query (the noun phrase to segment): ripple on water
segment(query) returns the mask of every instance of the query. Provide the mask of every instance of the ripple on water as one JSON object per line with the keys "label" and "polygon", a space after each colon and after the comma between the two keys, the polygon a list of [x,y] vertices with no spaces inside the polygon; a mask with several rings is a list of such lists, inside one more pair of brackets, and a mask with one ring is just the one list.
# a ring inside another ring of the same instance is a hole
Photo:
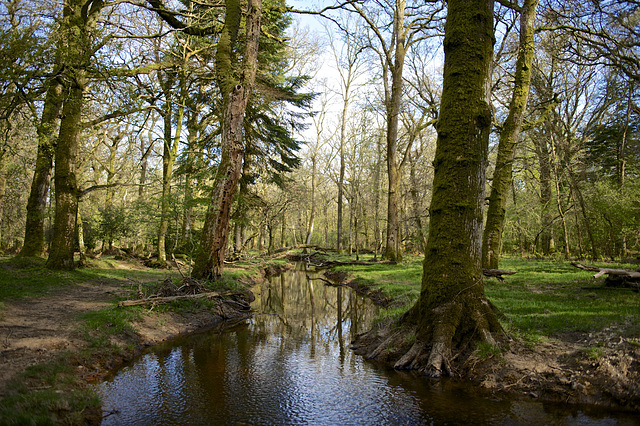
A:
{"label": "ripple on water", "polygon": [[566,424],[635,424],[630,417],[588,416],[578,409],[546,405],[529,401],[487,399],[448,381],[433,382],[412,374],[377,369],[347,349],[352,334],[369,328],[376,311],[365,301],[352,295],[348,290],[311,284],[304,277],[304,272],[292,272],[273,282],[265,282],[254,305],[255,310],[269,315],[256,315],[246,324],[224,333],[211,332],[155,348],[98,385],[106,414],[103,425],[195,425],[228,424],[275,425],[287,424],[339,425],[388,424]]}

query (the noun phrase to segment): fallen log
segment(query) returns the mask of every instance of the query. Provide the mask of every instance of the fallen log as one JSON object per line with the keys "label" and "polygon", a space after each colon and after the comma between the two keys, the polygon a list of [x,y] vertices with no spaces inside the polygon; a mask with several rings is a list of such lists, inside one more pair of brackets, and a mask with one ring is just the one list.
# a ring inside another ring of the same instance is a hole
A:
{"label": "fallen log", "polygon": [[505,282],[503,276],[504,275],[512,275],[516,273],[516,271],[505,270],[493,269],[483,269],[483,274],[485,277],[494,278],[498,279],[499,282],[503,283]]}
{"label": "fallen log", "polygon": [[273,250],[273,254],[289,251],[297,249],[308,249],[310,248],[321,251],[328,251],[331,249],[321,247],[321,246],[316,245],[312,244],[301,244],[297,245],[294,245],[280,248]]}
{"label": "fallen log", "polygon": [[640,289],[640,271],[637,271],[626,269],[604,268],[581,264],[573,262],[570,264],[576,268],[597,273],[592,276],[596,279],[601,277],[604,275],[608,275],[604,285],[612,287],[629,287],[637,289]]}
{"label": "fallen log", "polygon": [[589,271],[593,271],[598,272],[592,277],[598,278],[606,274],[611,275],[627,276],[636,279],[640,279],[640,271],[637,271],[625,269],[619,269],[603,268],[575,263],[571,263],[571,265],[580,269]]}
{"label": "fallen log", "polygon": [[240,295],[241,293],[230,291],[228,292],[212,292],[184,295],[161,297],[152,297],[143,299],[131,300],[126,300],[118,302],[118,307],[130,306],[145,305],[159,303],[167,303],[178,300],[183,300],[203,298],[208,298],[208,299],[225,297],[232,295]]}

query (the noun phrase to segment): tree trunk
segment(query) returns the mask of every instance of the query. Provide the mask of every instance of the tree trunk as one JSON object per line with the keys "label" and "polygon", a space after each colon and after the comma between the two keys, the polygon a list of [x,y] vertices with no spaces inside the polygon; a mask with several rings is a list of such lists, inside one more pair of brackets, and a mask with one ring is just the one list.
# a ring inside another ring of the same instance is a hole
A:
{"label": "tree trunk", "polygon": [[84,88],[83,73],[76,68],[73,78],[66,89],[68,93],[64,103],[59,135],[55,149],[55,210],[53,234],[50,251],[46,266],[51,269],[74,269],[74,257],[76,224],[78,203],[78,192],[75,168],[76,158],[79,146],[79,139]]}
{"label": "tree trunk", "polygon": [[194,191],[193,184],[194,180],[193,177],[195,170],[195,163],[196,151],[199,151],[198,145],[199,135],[198,121],[199,115],[199,110],[193,110],[193,107],[188,113],[187,124],[188,134],[188,143],[185,170],[184,201],[184,205],[183,220],[181,225],[180,240],[180,245],[185,246],[191,239],[193,224],[193,207]]}
{"label": "tree trunk", "polygon": [[[233,198],[242,168],[244,150],[243,137],[243,125],[245,112],[252,90],[256,74],[261,12],[262,8],[261,0],[249,0],[246,18],[246,42],[241,73],[242,77],[239,83],[232,86],[227,82],[221,85],[226,98],[222,125],[221,146],[221,159],[214,180],[211,201],[206,215],[199,252],[196,258],[192,276],[201,279],[215,278],[221,277],[227,242],[230,212]],[[238,1],[227,0],[227,14],[223,31],[216,56],[218,78],[225,78],[220,67],[226,64],[230,67],[232,55],[231,42],[233,33],[239,26],[239,22],[234,23],[231,15],[237,16],[237,10],[230,14],[231,9],[240,7]],[[232,70],[228,70],[230,76]]]}
{"label": "tree trunk", "polygon": [[393,261],[401,261],[402,257],[399,244],[398,215],[400,170],[397,157],[397,148],[399,115],[401,106],[403,85],[403,69],[406,52],[404,24],[405,10],[405,1],[396,1],[394,21],[394,32],[396,36],[395,53],[395,61],[391,69],[392,83],[390,97],[386,99],[387,123],[387,164],[389,185],[388,190],[387,233],[386,247],[382,258]]}
{"label": "tree trunk", "polygon": [[163,90],[165,97],[164,125],[163,166],[162,189],[160,220],[158,235],[158,263],[166,263],[166,237],[168,230],[170,210],[171,182],[173,174],[173,169],[181,136],[185,105],[185,77],[183,74],[180,79],[180,94],[176,119],[176,127],[175,134],[172,138],[172,97],[171,92],[173,88],[173,78],[168,75],[166,81],[162,82]]}
{"label": "tree trunk", "polygon": [[60,50],[61,62],[64,66],[61,75],[64,97],[59,133],[55,149],[55,215],[51,247],[46,266],[51,269],[71,269],[75,267],[73,258],[78,204],[78,192],[76,176],[76,158],[79,147],[79,138],[81,131],[81,117],[83,105],[83,97],[86,84],[86,69],[91,62],[92,30],[104,4],[100,1],[90,2],[83,0],[66,0],[61,25]]}
{"label": "tree trunk", "polygon": [[539,161],[540,177],[540,204],[541,210],[540,214],[541,220],[541,227],[539,244],[541,250],[544,255],[549,255],[555,251],[555,245],[553,229],[552,204],[552,197],[553,193],[552,189],[551,166],[550,152],[546,137],[551,137],[551,130],[548,129],[545,136],[536,139],[536,153]]}
{"label": "tree trunk", "polygon": [[309,218],[307,231],[306,244],[311,244],[311,241],[314,230],[314,225],[316,210],[316,167],[317,159],[315,153],[312,158],[311,193],[311,209]]}
{"label": "tree trunk", "polygon": [[77,220],[77,231],[78,239],[79,261],[79,266],[86,266],[87,262],[86,257],[86,247],[84,241],[84,228],[79,208],[78,207]]}
{"label": "tree trunk", "polygon": [[346,124],[348,104],[348,91],[349,85],[347,85],[341,120],[341,131],[340,136],[339,157],[340,161],[338,182],[337,207],[337,222],[336,249],[339,254],[343,252],[342,244],[343,246],[343,212],[344,184],[345,170],[346,166],[345,161],[344,147],[346,140]]}
{"label": "tree trunk", "polygon": [[62,93],[62,86],[56,78],[49,82],[42,114],[40,124],[37,128],[38,142],[35,170],[32,182],[27,208],[24,244],[19,256],[24,257],[38,257],[43,255],[44,249],[44,226],[47,195],[49,191],[51,172],[53,165],[55,131],[57,127],[57,122],[63,100]]}
{"label": "tree trunk", "polygon": [[374,212],[374,260],[377,260],[379,249],[382,243],[382,238],[380,225],[379,221],[380,217],[380,180],[381,182],[382,145],[381,141],[382,135],[376,138],[376,161],[374,169]]}
{"label": "tree trunk", "polygon": [[411,153],[407,153],[410,166],[410,193],[412,200],[412,206],[414,218],[417,230],[417,238],[421,249],[424,253],[426,246],[426,238],[424,234],[424,226],[422,220],[422,210],[420,206],[420,200],[418,196],[418,188],[419,182],[416,176],[415,170],[417,161],[412,161]]}
{"label": "tree trunk", "polygon": [[494,173],[486,218],[482,250],[482,261],[483,267],[497,269],[499,264],[501,242],[506,210],[507,198],[512,179],[512,169],[515,151],[515,147],[519,137],[528,98],[532,72],[532,65],[534,54],[534,26],[538,0],[525,0],[520,17],[520,43],[517,61],[514,87],[508,116],[503,125],[500,135],[496,165]]}
{"label": "tree trunk", "polygon": [[[490,87],[494,37],[493,28],[493,0],[449,0],[445,31],[444,50],[445,54],[443,91],[438,127],[438,138],[434,164],[433,197],[430,212],[431,219],[426,253],[424,262],[421,295],[415,306],[400,320],[404,325],[389,336],[365,347],[363,338],[358,345],[370,357],[393,362],[396,368],[418,369],[432,376],[440,376],[443,370],[451,374],[450,361],[454,356],[453,352],[480,340],[494,345],[492,333],[502,331],[484,293],[481,261],[482,221],[489,135],[491,127]],[[416,340],[408,338],[412,333]]]}

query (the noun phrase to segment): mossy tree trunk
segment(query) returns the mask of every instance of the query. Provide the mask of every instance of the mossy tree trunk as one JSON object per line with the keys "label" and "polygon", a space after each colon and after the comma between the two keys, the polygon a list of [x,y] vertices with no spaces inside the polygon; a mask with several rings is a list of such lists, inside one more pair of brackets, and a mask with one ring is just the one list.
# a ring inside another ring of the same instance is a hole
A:
{"label": "mossy tree trunk", "polygon": [[[421,294],[415,306],[400,320],[402,327],[397,327],[381,339],[376,337],[371,345],[364,338],[358,346],[370,357],[393,362],[396,368],[418,369],[432,376],[440,376],[443,371],[453,373],[449,363],[456,353],[478,341],[494,344],[493,333],[501,332],[501,328],[484,293],[481,259],[482,219],[489,135],[491,127],[490,88],[494,38],[493,27],[493,0],[449,0],[445,32],[444,49],[445,55],[443,93],[437,128],[438,136],[434,165],[433,197],[430,211],[431,219],[424,263]],[[408,339],[410,333],[414,333],[415,339]]]}
{"label": "mossy tree trunk", "polygon": [[50,253],[46,264],[49,269],[71,269],[75,267],[74,260],[75,238],[78,203],[78,191],[76,175],[76,159],[79,147],[79,137],[82,129],[81,120],[84,93],[86,85],[86,70],[90,64],[93,45],[93,29],[98,15],[104,4],[103,1],[67,0],[64,5],[59,48],[64,66],[61,75],[64,97],[59,133],[55,148],[55,209],[53,233]]}
{"label": "mossy tree trunk", "polygon": [[484,231],[482,251],[482,263],[484,268],[498,269],[502,235],[506,210],[507,199],[512,180],[512,169],[515,151],[515,147],[519,137],[529,94],[534,53],[534,26],[538,0],[525,0],[520,13],[520,36],[518,56],[516,66],[515,81],[508,116],[503,124],[500,136],[496,163],[489,200],[486,223]]}
{"label": "mossy tree trunk", "polygon": [[46,264],[49,269],[74,269],[75,234],[78,204],[78,191],[75,164],[79,145],[80,123],[83,100],[84,86],[79,70],[77,70],[70,86],[66,88],[68,92],[63,108],[59,135],[55,149],[55,208],[53,234],[50,253]]}
{"label": "mossy tree trunk", "polygon": [[[222,276],[223,264],[228,238],[230,213],[234,195],[242,169],[244,152],[243,133],[243,125],[246,108],[251,95],[257,69],[257,59],[262,9],[262,0],[249,0],[247,7],[245,45],[241,63],[235,66],[233,50],[238,34],[241,18],[241,8],[239,0],[227,0],[225,23],[218,45],[216,55],[216,72],[224,98],[223,102],[224,108],[221,141],[221,158],[214,179],[211,200],[205,219],[199,251],[196,257],[192,277],[202,279],[214,279]],[[234,75],[239,75],[239,80],[235,80]]]}
{"label": "mossy tree trunk", "polygon": [[56,78],[49,81],[42,113],[40,123],[37,127],[38,145],[34,175],[27,204],[24,244],[19,256],[24,257],[38,257],[43,255],[44,249],[44,229],[46,201],[49,190],[54,153],[54,141],[59,116],[63,101],[62,92],[62,86],[57,78]]}

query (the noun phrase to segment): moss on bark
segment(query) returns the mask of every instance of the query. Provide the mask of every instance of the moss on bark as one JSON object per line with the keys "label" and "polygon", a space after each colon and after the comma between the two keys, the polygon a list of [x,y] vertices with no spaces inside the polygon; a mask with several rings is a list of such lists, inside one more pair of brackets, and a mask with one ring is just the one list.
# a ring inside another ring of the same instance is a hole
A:
{"label": "moss on bark", "polygon": [[[439,376],[444,372],[452,373],[450,360],[477,341],[495,342],[491,334],[502,330],[484,294],[481,259],[482,215],[489,135],[491,123],[490,94],[491,65],[493,57],[493,0],[453,1],[449,2],[444,44],[445,56],[443,90],[438,131],[429,235],[423,268],[422,288],[418,302],[402,319],[390,335],[375,337],[373,345],[363,344],[360,349],[371,358],[386,358],[395,362],[395,367],[418,369],[432,376]],[[413,343],[405,337],[412,333],[417,337]]]}
{"label": "moss on bark", "polygon": [[534,26],[538,0],[526,0],[521,10],[520,25],[520,43],[517,60],[514,87],[508,116],[503,125],[500,135],[496,165],[492,182],[482,248],[482,263],[484,268],[498,269],[503,228],[506,210],[507,197],[512,180],[512,168],[515,152],[515,147],[519,137],[528,98],[532,72],[532,65],[534,54]]}
{"label": "moss on bark", "polygon": [[[242,130],[245,112],[255,81],[257,66],[258,43],[260,34],[260,20],[262,12],[262,0],[249,0],[246,22],[247,33],[243,62],[239,64],[241,79],[225,97],[225,108],[222,125],[221,158],[214,180],[210,203],[206,215],[199,249],[192,274],[194,278],[205,279],[221,277],[228,238],[230,213],[234,195],[242,169],[244,151],[243,134]],[[239,25],[234,7],[238,3],[229,0],[226,5],[234,10],[228,10],[224,25]],[[224,50],[218,50],[216,62],[232,64],[231,58],[232,50],[224,46]],[[218,68],[218,78],[223,80],[227,75],[221,75]],[[225,88],[225,83],[220,80],[221,87]],[[223,53],[227,58],[217,58]],[[234,34],[231,29],[228,34]],[[227,20],[234,21],[229,24]]]}

